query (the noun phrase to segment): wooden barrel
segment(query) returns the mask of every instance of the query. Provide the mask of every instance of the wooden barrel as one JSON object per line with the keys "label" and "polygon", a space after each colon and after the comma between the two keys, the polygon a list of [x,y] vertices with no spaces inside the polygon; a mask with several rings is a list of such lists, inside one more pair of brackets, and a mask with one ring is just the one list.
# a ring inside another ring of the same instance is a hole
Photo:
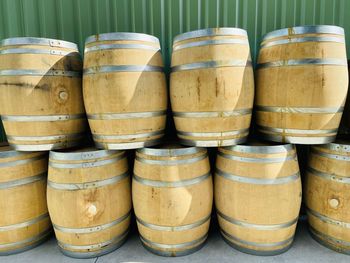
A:
{"label": "wooden barrel", "polygon": [[81,86],[81,75],[82,63],[76,44],[64,41],[51,39],[26,37],[6,39],[0,42],[0,113],[8,141],[13,148],[22,151],[42,151],[70,147],[76,145],[84,136],[84,131],[86,127],[86,123]]}
{"label": "wooden barrel", "polygon": [[183,144],[195,146],[211,147],[232,145],[244,142],[248,136],[252,112],[254,92],[254,81],[247,33],[244,29],[232,28],[213,28],[184,33],[174,38],[171,66],[170,87],[171,103],[177,134]]}
{"label": "wooden barrel", "polygon": [[201,248],[204,244],[208,234],[212,207],[213,192],[213,188],[208,157],[205,149],[192,147],[188,148],[176,148],[169,147],[161,149],[156,149],[146,148],[137,150],[136,155],[132,188],[133,205],[137,220],[137,224],[141,240],[144,246],[153,253],[163,256],[180,256],[189,254]]}
{"label": "wooden barrel", "polygon": [[289,144],[272,146],[262,145],[249,146],[242,145],[220,148],[217,155],[215,179],[214,183],[215,187],[214,193],[220,230],[225,241],[233,247],[243,252],[256,255],[274,255],[282,253],[289,249],[292,244],[298,219],[301,202],[301,183],[295,147]]}
{"label": "wooden barrel", "polygon": [[134,33],[110,33],[90,36],[85,43],[84,73],[83,82],[84,101],[90,127],[97,148],[114,149],[127,149],[140,148],[157,144],[165,132],[167,101],[167,91],[159,40],[155,37],[150,35]]}
{"label": "wooden barrel", "polygon": [[47,195],[49,212],[54,228],[59,247],[65,255],[78,258],[90,258],[106,254],[120,247],[126,239],[128,232],[130,221],[131,204],[130,181],[128,170],[127,159],[124,152],[116,151],[95,150],[90,148],[87,148],[72,152],[50,152]]}
{"label": "wooden barrel", "polygon": [[348,87],[347,65],[344,32],[342,28],[334,26],[305,26],[278,30],[267,34],[263,39],[258,59],[256,85],[257,85],[255,106],[257,129],[263,138],[278,142],[287,142],[299,144],[322,144],[334,141],[336,137],[344,106]]}
{"label": "wooden barrel", "polygon": [[16,152],[9,147],[2,144],[0,147],[0,209],[1,213],[0,220],[0,255],[8,255],[21,252],[37,246],[46,240],[51,235],[52,231],[49,215],[47,210],[46,197],[47,153],[34,153],[30,152],[24,153]]}
{"label": "wooden barrel", "polygon": [[[348,137],[348,136],[350,133],[350,92],[348,92],[344,108],[344,110],[340,124],[339,130],[338,133],[338,138],[341,137]],[[350,79],[350,62],[348,59],[348,75]],[[349,85],[350,87],[350,82]]]}
{"label": "wooden barrel", "polygon": [[337,143],[332,143],[325,145],[312,147],[310,153],[307,172],[306,182],[304,192],[305,192],[308,218],[310,232],[315,239],[327,247],[340,252],[350,255],[350,141],[337,141]]}

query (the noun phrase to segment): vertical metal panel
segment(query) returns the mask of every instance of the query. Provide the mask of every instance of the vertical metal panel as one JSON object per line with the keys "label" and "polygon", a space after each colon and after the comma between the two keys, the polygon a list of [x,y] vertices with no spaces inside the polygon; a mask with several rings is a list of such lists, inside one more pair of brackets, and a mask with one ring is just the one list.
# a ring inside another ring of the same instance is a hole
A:
{"label": "vertical metal panel", "polygon": [[62,39],[78,43],[82,52],[86,36],[94,34],[119,31],[142,32],[155,35],[160,38],[166,66],[169,66],[172,42],[173,36],[187,31],[210,27],[240,27],[248,30],[253,59],[257,54],[260,40],[264,34],[275,29],[300,25],[325,24],[332,24],[344,27],[346,31],[348,54],[350,50],[350,17],[345,15],[350,9],[350,0],[344,0],[0,0],[0,39],[19,36],[32,36]]}

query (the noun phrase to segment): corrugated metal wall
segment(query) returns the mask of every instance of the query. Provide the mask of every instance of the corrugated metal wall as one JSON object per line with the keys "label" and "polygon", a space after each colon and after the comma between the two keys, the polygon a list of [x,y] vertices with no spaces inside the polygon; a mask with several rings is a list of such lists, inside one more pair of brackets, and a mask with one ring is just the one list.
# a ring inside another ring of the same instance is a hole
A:
{"label": "corrugated metal wall", "polygon": [[84,41],[87,36],[94,34],[119,31],[142,32],[154,35],[160,38],[166,65],[169,65],[172,40],[174,36],[180,33],[197,29],[211,27],[238,27],[247,29],[252,50],[252,57],[256,57],[260,40],[263,34],[276,29],[298,25],[323,24],[332,24],[344,27],[347,33],[348,55],[350,51],[350,0],[0,0],[0,39],[19,36],[35,36],[62,39],[78,43],[83,51]]}

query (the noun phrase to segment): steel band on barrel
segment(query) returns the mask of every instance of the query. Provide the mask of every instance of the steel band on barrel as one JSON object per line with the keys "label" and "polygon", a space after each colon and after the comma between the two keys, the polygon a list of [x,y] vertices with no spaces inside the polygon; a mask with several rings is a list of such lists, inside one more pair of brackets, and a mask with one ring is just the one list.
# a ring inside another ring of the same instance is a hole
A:
{"label": "steel band on barrel", "polygon": [[111,156],[111,157],[115,155],[122,154],[123,152],[104,150],[98,150],[94,151],[74,152],[60,152],[50,151],[50,159],[53,160],[59,160],[64,161],[64,160],[68,161],[75,160],[75,161],[82,160],[91,160]]}
{"label": "steel band on barrel", "polygon": [[144,157],[137,155],[136,156],[135,160],[139,161],[140,162],[148,164],[161,165],[170,165],[168,166],[174,165],[189,164],[197,162],[207,158],[207,153],[205,152],[204,151],[202,155],[190,158],[174,160],[175,159],[167,160],[158,160],[148,159]]}
{"label": "steel band on barrel", "polygon": [[182,71],[200,69],[220,68],[221,67],[242,67],[251,66],[251,61],[247,60],[240,60],[236,59],[238,60],[230,60],[210,61],[193,63],[174,66],[171,69],[172,72]]}
{"label": "steel band on barrel", "polygon": [[163,67],[159,66],[143,65],[120,65],[116,66],[104,66],[92,67],[84,69],[84,75],[88,75],[102,73],[124,72],[163,72]]}
{"label": "steel band on barrel", "polygon": [[46,172],[33,176],[24,178],[10,181],[4,182],[0,182],[0,190],[2,189],[6,189],[19,186],[25,185],[40,181],[46,180],[47,172]]}
{"label": "steel band on barrel", "polygon": [[161,116],[166,115],[166,110],[160,110],[162,111],[144,112],[136,112],[116,113],[111,113],[91,114],[87,114],[88,119],[97,120],[106,120],[123,119],[142,118],[148,118]]}
{"label": "steel band on barrel", "polygon": [[118,140],[129,139],[133,139],[146,138],[156,136],[160,136],[164,135],[165,130],[159,130],[161,131],[157,131],[146,133],[129,134],[117,135],[107,135],[93,134],[93,138],[96,140]]}
{"label": "steel band on barrel", "polygon": [[78,51],[72,51],[56,50],[44,49],[24,48],[10,48],[12,49],[8,49],[0,50],[0,55],[13,54],[45,54],[50,55],[69,56],[79,56],[79,55]]}
{"label": "steel band on barrel", "polygon": [[247,31],[243,29],[239,28],[226,28],[222,27],[224,28],[214,28],[202,29],[188,32],[178,35],[174,38],[174,44],[181,41],[194,38],[198,38],[212,36],[238,36],[247,37]]}
{"label": "steel band on barrel", "polygon": [[247,115],[252,113],[252,109],[236,109],[238,110],[227,111],[223,111],[203,112],[173,112],[173,116],[175,117],[186,118],[197,118],[216,117],[223,117],[240,116]]}
{"label": "steel band on barrel", "polygon": [[4,121],[19,122],[40,122],[59,121],[65,121],[70,120],[81,119],[85,118],[85,114],[69,114],[65,115],[1,115],[1,119]]}
{"label": "steel band on barrel", "polygon": [[[312,174],[312,175],[320,177],[325,179],[328,180],[334,181],[339,183],[350,184],[350,178],[346,177],[344,177],[331,173],[333,174],[322,172],[313,168],[309,166],[306,170],[307,172]],[[346,161],[350,161],[350,158],[346,160]],[[332,158],[335,159],[340,160],[337,158]]]}
{"label": "steel band on barrel", "polygon": [[273,230],[277,230],[281,229],[288,228],[296,224],[298,220],[298,217],[288,222],[279,224],[270,224],[266,225],[258,224],[253,224],[239,220],[235,219],[224,214],[220,211],[217,208],[217,212],[218,216],[219,216],[226,221],[227,221],[232,224],[237,225],[241,227],[252,228],[252,229],[268,231]]}
{"label": "steel band on barrel", "polygon": [[263,163],[278,163],[292,160],[297,161],[297,157],[295,153],[295,152],[291,155],[287,155],[284,157],[270,157],[266,158],[262,157],[260,158],[246,157],[236,156],[224,153],[222,151],[218,151],[218,156],[228,159],[240,162],[244,162]]}
{"label": "steel band on barrel", "polygon": [[[58,243],[61,248],[67,250],[88,250],[89,253],[92,250],[102,249],[115,243],[117,243],[123,240],[128,235],[129,229],[128,229],[121,234],[117,236],[112,239],[108,240],[104,242],[99,243],[90,245],[75,245],[64,243],[58,240]],[[85,252],[75,252],[77,253],[81,253],[83,254]]]}
{"label": "steel band on barrel", "polygon": [[16,160],[7,162],[0,163],[0,167],[10,167],[22,165],[30,163],[36,161],[41,160],[45,160],[47,158],[46,155],[39,155],[41,156],[37,156],[25,159],[20,160]]}
{"label": "steel band on barrel", "polygon": [[319,156],[328,158],[340,161],[350,161],[350,156],[333,154],[328,153],[319,151],[314,148],[311,148],[311,152]]}
{"label": "steel band on barrel", "polygon": [[146,222],[143,220],[137,217],[136,218],[137,222],[145,227],[149,228],[153,230],[160,231],[171,231],[169,232],[178,231],[184,231],[196,228],[204,224],[210,220],[211,216],[211,214],[209,214],[209,215],[202,219],[196,222],[190,224],[177,226],[167,226],[157,225]]}
{"label": "steel band on barrel", "polygon": [[256,111],[268,112],[281,113],[308,114],[326,114],[339,113],[343,112],[344,108],[343,106],[335,108],[331,107],[317,108],[319,107],[288,107],[268,106],[261,106],[259,105],[254,107]]}
{"label": "steel band on barrel", "polygon": [[73,71],[55,70],[40,70],[22,69],[16,70],[13,69],[9,70],[0,70],[0,76],[49,76],[54,76],[73,77],[81,77],[81,72],[77,71]]}
{"label": "steel band on barrel", "polygon": [[[49,215],[50,214],[46,213],[28,221],[23,222],[11,225],[4,226],[0,226],[0,232],[9,231],[18,229],[22,228],[26,228],[39,222],[45,220],[49,220]],[[1,244],[0,246],[1,248]]]}
{"label": "steel band on barrel", "polygon": [[93,46],[89,47],[86,47],[84,52],[85,54],[91,52],[105,50],[124,49],[138,49],[156,51],[160,51],[160,47],[156,47],[148,45],[140,44],[101,44]]}
{"label": "steel band on barrel", "polygon": [[133,179],[141,184],[154,187],[167,187],[171,188],[178,187],[183,187],[191,185],[197,184],[211,177],[211,176],[210,172],[206,173],[206,174],[196,177],[192,179],[180,180],[171,182],[169,181],[163,181],[146,179],[138,176],[134,173]]}
{"label": "steel band on barrel", "polygon": [[[16,136],[8,135],[7,138],[10,141],[35,141],[35,142],[39,141],[43,141],[60,140],[60,141],[65,140],[69,140],[78,139],[84,136],[86,134],[84,133],[78,133],[76,134],[59,135],[45,136]],[[14,147],[15,147],[15,145],[11,145]],[[59,143],[63,143],[65,142],[61,142]],[[35,150],[34,148],[33,152]]]}
{"label": "steel band on barrel", "polygon": [[85,45],[95,42],[104,41],[122,41],[124,40],[129,41],[127,40],[134,41],[132,40],[149,42],[160,45],[159,44],[159,40],[157,37],[150,35],[141,33],[125,32],[118,32],[116,33],[108,33],[93,35],[88,37],[85,42]]}
{"label": "steel band on barrel", "polygon": [[339,227],[346,228],[350,229],[350,223],[337,220],[331,218],[321,214],[309,208],[307,208],[307,212],[308,214],[313,216],[326,223],[328,223]]}
{"label": "steel band on barrel", "polygon": [[302,34],[327,34],[344,35],[344,29],[340,27],[336,26],[324,25],[319,25],[317,26],[300,26],[282,29],[276,30],[268,33],[263,37],[263,41],[279,37],[288,36],[290,36]]}
{"label": "steel band on barrel", "polygon": [[243,143],[247,140],[248,133],[244,134],[240,137],[233,139],[225,139],[221,138],[205,139],[200,138],[192,139],[184,139],[180,137],[182,135],[179,135],[179,140],[182,144],[191,146],[202,147],[221,147],[226,146]]}
{"label": "steel band on barrel", "polygon": [[218,40],[208,40],[193,42],[177,45],[176,44],[173,48],[173,51],[175,51],[188,48],[205,46],[212,45],[237,44],[246,45],[248,46],[249,44],[248,39],[222,39]]}
{"label": "steel band on barrel", "polygon": [[[161,138],[157,138],[159,139],[148,140],[137,142],[122,142],[118,143],[110,142],[97,142],[95,139],[95,145],[100,148],[105,148],[111,150],[122,150],[140,148],[153,146],[162,142]],[[161,134],[162,137],[165,134]]]}
{"label": "steel band on barrel", "polygon": [[319,58],[311,58],[309,59],[296,59],[284,60],[269,62],[257,64],[257,69],[271,68],[274,67],[295,66],[304,65],[326,65],[343,66],[347,66],[347,60],[342,59],[326,58],[321,59]]}
{"label": "steel band on barrel", "polygon": [[25,37],[18,37],[16,38],[10,38],[0,41],[0,46],[5,46],[26,45],[40,45],[53,47],[57,47],[74,49],[78,52],[78,48],[77,44],[71,42],[60,40],[45,38]]}
{"label": "steel band on barrel", "polygon": [[345,44],[345,38],[343,37],[333,37],[330,36],[326,37],[308,37],[292,38],[276,40],[274,41],[263,42],[262,41],[261,48],[265,48],[273,46],[280,45],[296,43],[315,42],[331,42]]}
{"label": "steel band on barrel", "polygon": [[285,240],[278,242],[265,243],[261,243],[243,240],[233,236],[228,233],[222,229],[220,229],[220,230],[224,237],[239,243],[250,246],[257,247],[273,247],[286,245],[292,242],[294,238],[294,236],[291,237]]}
{"label": "steel band on barrel", "polygon": [[271,178],[262,178],[264,179],[258,178],[246,177],[244,176],[231,174],[223,171],[218,168],[217,168],[215,173],[219,176],[223,177],[229,180],[238,182],[243,183],[253,184],[264,185],[279,185],[289,183],[294,181],[300,179],[300,173],[298,172],[288,176],[283,177]]}
{"label": "steel band on barrel", "polygon": [[283,153],[287,153],[290,151],[295,150],[295,147],[291,144],[287,144],[283,145],[270,145],[266,146],[262,145],[257,146],[249,145],[238,145],[230,146],[223,148],[226,150],[237,152],[245,153],[262,154],[270,154]]}
{"label": "steel band on barrel", "polygon": [[52,181],[48,181],[47,185],[53,189],[70,191],[83,190],[101,187],[109,185],[114,184],[128,177],[128,171],[124,173],[107,179],[92,182],[80,183],[57,183]]}
{"label": "steel band on barrel", "polygon": [[200,137],[218,137],[233,136],[241,134],[244,134],[249,132],[249,128],[245,129],[231,131],[217,132],[186,132],[177,130],[177,134],[180,136]]}
{"label": "steel band on barrel", "polygon": [[163,249],[167,250],[176,249],[181,249],[198,245],[204,242],[207,238],[208,234],[205,234],[205,235],[201,237],[198,239],[188,242],[177,244],[169,244],[157,243],[149,240],[140,235],[140,237],[141,241],[147,245],[152,247],[156,247],[158,249]]}
{"label": "steel band on barrel", "polygon": [[[310,225],[309,226],[309,230],[313,238],[320,243],[327,247],[340,252],[343,253],[350,255],[350,242],[333,237],[330,236],[320,232]],[[347,247],[348,248],[339,247],[339,245]],[[337,245],[337,247],[334,246]]]}
{"label": "steel band on barrel", "polygon": [[138,149],[137,152],[138,153],[154,156],[167,157],[182,156],[194,154],[202,152],[203,154],[207,152],[206,151],[204,148],[192,147],[188,147],[186,148],[176,148],[160,149],[146,148]]}
{"label": "steel band on barrel", "polygon": [[[12,247],[15,247],[15,249],[8,251],[0,251],[0,255],[10,255],[16,253],[22,252],[29,249],[34,247],[45,240],[52,234],[52,231],[53,230],[49,229],[37,235],[30,237],[30,238],[15,242],[3,244],[0,244],[0,249],[8,249]],[[28,246],[22,247],[19,246],[24,245],[28,243]]]}
{"label": "steel band on barrel", "polygon": [[54,162],[54,160],[50,159],[49,162],[49,166],[55,168],[69,169],[89,168],[102,166],[115,163],[127,157],[126,156],[125,154],[121,154],[121,155],[110,159],[93,161],[93,160],[90,162],[70,163],[62,163]]}
{"label": "steel band on barrel", "polygon": [[113,221],[102,225],[94,226],[83,228],[72,228],[64,227],[53,224],[54,229],[64,233],[83,234],[89,233],[93,233],[101,231],[112,227],[124,221],[131,216],[131,211],[128,212],[128,213],[117,219]]}
{"label": "steel band on barrel", "polygon": [[297,129],[293,129],[285,128],[287,129],[281,128],[269,127],[265,126],[257,125],[258,129],[262,131],[273,132],[277,133],[290,134],[302,134],[300,135],[306,134],[310,134],[314,135],[321,134],[336,134],[338,130],[339,129],[324,130],[320,130],[312,129],[314,130]]}

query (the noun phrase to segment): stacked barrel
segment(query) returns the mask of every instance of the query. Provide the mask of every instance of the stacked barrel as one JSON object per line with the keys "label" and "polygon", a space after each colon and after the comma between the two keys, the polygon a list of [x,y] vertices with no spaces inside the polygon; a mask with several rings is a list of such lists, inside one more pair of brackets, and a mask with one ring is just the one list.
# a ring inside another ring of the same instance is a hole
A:
{"label": "stacked barrel", "polygon": [[[306,26],[279,30],[269,33],[263,38],[257,62],[255,83],[247,31],[237,28],[201,29],[176,36],[173,43],[169,94],[177,139],[167,136],[168,90],[159,40],[152,35],[116,32],[90,36],[86,39],[83,64],[76,45],[66,41],[38,38],[15,38],[3,40],[0,46],[0,112],[9,144],[0,145],[0,207],[3,214],[0,220],[0,256],[24,251],[41,243],[54,231],[60,250],[69,257],[88,258],[100,256],[119,248],[127,239],[134,212],[141,242],[146,249],[160,256],[180,256],[192,253],[204,246],[208,236],[214,203],[220,234],[229,245],[243,252],[256,255],[275,255],[287,251],[293,244],[302,198],[302,183],[295,144],[311,145],[304,189],[311,235],[321,243],[342,253],[350,253],[349,214],[350,142],[336,139],[348,90],[348,76],[344,30],[335,26]],[[211,167],[206,147],[217,147],[215,167]],[[132,180],[127,155],[126,150],[135,150]],[[252,130],[251,123],[253,111],[255,116]],[[88,123],[92,137],[86,132]]]}

